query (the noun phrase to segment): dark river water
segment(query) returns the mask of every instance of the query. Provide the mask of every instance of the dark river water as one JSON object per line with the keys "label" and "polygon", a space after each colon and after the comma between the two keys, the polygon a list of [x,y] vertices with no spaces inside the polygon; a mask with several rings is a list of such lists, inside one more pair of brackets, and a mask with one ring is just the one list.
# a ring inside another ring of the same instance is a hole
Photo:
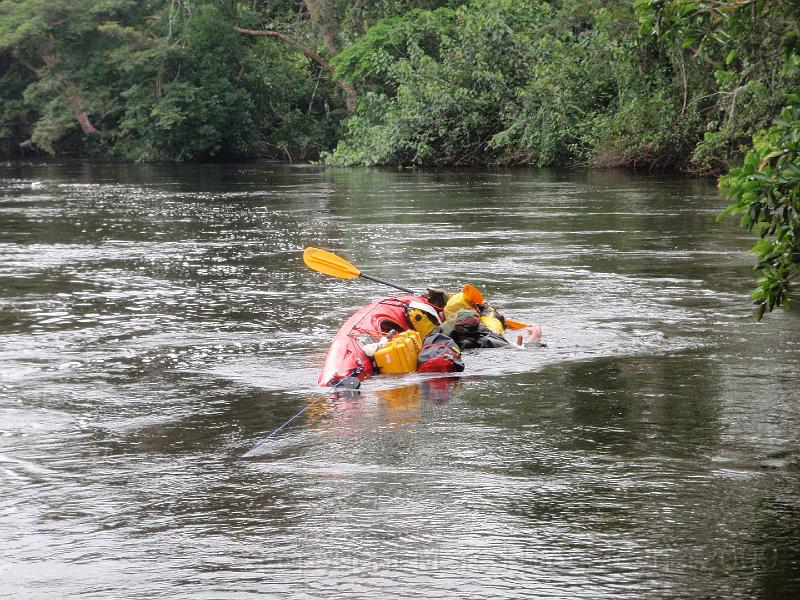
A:
{"label": "dark river water", "polygon": [[[0,597],[7,598],[576,598],[800,598],[800,316],[778,311],[757,324],[752,317],[750,236],[714,219],[723,204],[712,183],[655,175],[535,171],[421,173],[374,170],[327,170],[271,164],[211,166],[102,165],[79,163],[0,165]],[[320,398],[316,380],[327,346],[347,314],[392,290],[367,281],[331,279],[304,267],[300,252],[309,244],[338,252],[372,275],[419,288],[474,283],[512,319],[541,323],[547,348],[471,352],[462,378],[384,377],[369,379],[359,395]],[[239,458],[265,435],[309,404],[307,412],[247,459]]]}

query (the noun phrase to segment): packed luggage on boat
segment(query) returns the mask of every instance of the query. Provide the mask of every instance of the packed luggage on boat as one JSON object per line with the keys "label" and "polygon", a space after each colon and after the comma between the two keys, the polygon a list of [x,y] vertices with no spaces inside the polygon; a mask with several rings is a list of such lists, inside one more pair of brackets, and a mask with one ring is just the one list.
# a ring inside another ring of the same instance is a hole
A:
{"label": "packed luggage on boat", "polygon": [[346,320],[336,335],[328,351],[318,383],[323,386],[339,385],[347,380],[361,380],[373,374],[430,373],[451,373],[464,371],[462,351],[470,349],[515,347],[522,348],[528,345],[540,345],[541,331],[538,325],[528,325],[505,318],[473,285],[465,284],[459,292],[448,294],[445,290],[430,289],[424,294],[415,294],[413,290],[366,275],[340,257],[318,248],[306,248],[303,259],[309,267],[321,272],[343,278],[361,277],[401,289],[408,293],[383,298],[361,308]]}

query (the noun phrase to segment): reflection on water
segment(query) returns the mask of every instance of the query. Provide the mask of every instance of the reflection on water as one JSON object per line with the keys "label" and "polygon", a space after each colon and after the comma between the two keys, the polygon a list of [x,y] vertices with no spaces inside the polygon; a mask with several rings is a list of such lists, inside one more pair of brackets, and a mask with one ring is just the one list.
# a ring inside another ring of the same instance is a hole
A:
{"label": "reflection on water", "polygon": [[[796,597],[800,591],[800,321],[796,313],[778,313],[756,324],[746,301],[752,281],[747,235],[713,220],[721,204],[709,182],[616,173],[517,171],[434,173],[300,168],[277,165],[178,165],[0,164],[0,578],[0,597],[499,597]],[[358,393],[322,395],[314,384],[330,339],[349,312],[389,291],[371,282],[330,279],[304,268],[299,253],[308,244],[341,252],[367,273],[412,286],[476,284],[512,319],[542,323],[548,348],[466,352],[464,377],[375,377]],[[238,457],[304,408],[305,412],[246,461]]]}
{"label": "reflection on water", "polygon": [[362,412],[366,404],[373,404],[378,408],[382,426],[400,425],[419,421],[422,403],[443,404],[448,402],[454,390],[458,389],[461,382],[460,377],[445,377],[423,378],[420,382],[366,392],[358,390],[348,391],[336,391],[326,395],[328,401],[323,404],[317,403],[318,398],[310,398],[308,402],[315,407],[308,411],[310,421],[319,421],[327,417],[346,415],[352,411]]}
{"label": "reflection on water", "polygon": [[[448,403],[452,393],[461,385],[461,377],[422,377],[418,382],[368,391],[339,389],[307,397],[301,409],[263,438],[244,454],[243,459],[269,455],[275,448],[285,449],[295,438],[294,432],[288,431],[286,435],[291,438],[280,443],[276,438],[301,416],[306,418],[305,427],[315,433],[323,430],[329,435],[359,435],[368,418],[372,423],[368,427],[375,429],[388,430],[406,425],[420,423],[423,403],[434,405]],[[354,420],[357,426],[351,429]]]}

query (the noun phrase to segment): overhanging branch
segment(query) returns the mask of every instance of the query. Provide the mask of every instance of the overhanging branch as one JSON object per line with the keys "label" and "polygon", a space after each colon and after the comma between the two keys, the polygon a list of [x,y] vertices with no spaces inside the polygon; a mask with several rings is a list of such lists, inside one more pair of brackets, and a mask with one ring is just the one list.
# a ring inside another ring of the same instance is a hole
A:
{"label": "overhanging branch", "polygon": [[335,75],[335,70],[332,65],[321,56],[309,48],[298,42],[289,36],[281,32],[270,30],[253,30],[234,26],[235,31],[245,35],[276,38],[295,48],[307,57],[328,71],[338,86],[343,90],[345,97],[348,112],[353,112],[357,104],[357,96],[355,88],[352,83],[336,80]]}
{"label": "overhanging branch", "polygon": [[301,44],[286,34],[277,31],[267,30],[255,30],[247,29],[235,26],[234,30],[245,35],[277,38],[290,45],[296,48],[306,56],[333,74],[335,69],[323,58],[318,54],[307,47]]}

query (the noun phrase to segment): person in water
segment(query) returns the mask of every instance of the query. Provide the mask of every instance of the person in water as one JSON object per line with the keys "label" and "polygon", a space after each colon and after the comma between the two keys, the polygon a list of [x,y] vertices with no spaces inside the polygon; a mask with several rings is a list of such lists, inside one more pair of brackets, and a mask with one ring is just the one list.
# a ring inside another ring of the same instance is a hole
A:
{"label": "person in water", "polygon": [[413,329],[422,336],[421,348],[417,357],[417,370],[422,373],[461,372],[466,368],[461,356],[462,350],[477,348],[497,348],[513,346],[521,349],[526,344],[545,345],[540,342],[541,331],[538,325],[525,326],[516,324],[512,334],[503,334],[506,329],[505,318],[489,303],[485,301],[481,292],[471,285],[465,285],[460,292],[451,295],[441,290],[429,289],[427,295],[430,305],[412,302],[408,305],[407,314]]}
{"label": "person in water", "polygon": [[[428,290],[428,297],[431,302],[443,307],[444,322],[441,327],[441,332],[455,341],[461,349],[506,347],[513,344],[502,335],[506,329],[505,318],[493,305],[485,301],[482,293],[473,286],[466,284],[461,291],[448,296],[442,290]],[[523,341],[540,343],[541,331],[538,325],[527,326],[516,341],[516,346],[521,346]]]}

